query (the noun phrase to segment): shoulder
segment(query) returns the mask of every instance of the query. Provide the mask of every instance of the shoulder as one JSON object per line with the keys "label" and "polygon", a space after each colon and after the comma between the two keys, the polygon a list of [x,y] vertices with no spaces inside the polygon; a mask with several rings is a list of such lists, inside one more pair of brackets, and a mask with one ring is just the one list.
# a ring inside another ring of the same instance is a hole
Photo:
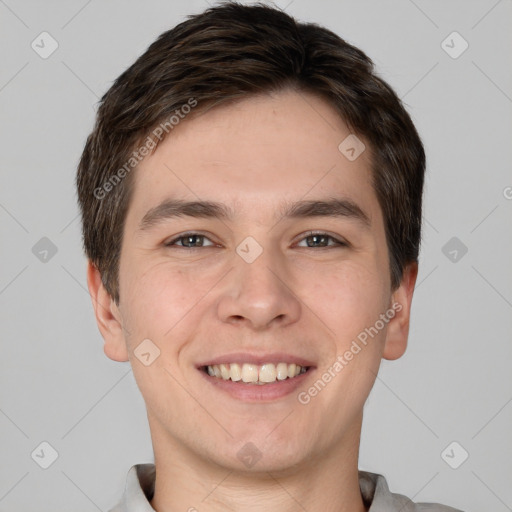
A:
{"label": "shoulder", "polygon": [[385,477],[379,474],[372,473],[363,471],[359,471],[359,480],[361,491],[365,504],[368,508],[368,512],[446,512],[463,512],[458,509],[443,505],[434,503],[415,503],[405,496],[390,492]]}

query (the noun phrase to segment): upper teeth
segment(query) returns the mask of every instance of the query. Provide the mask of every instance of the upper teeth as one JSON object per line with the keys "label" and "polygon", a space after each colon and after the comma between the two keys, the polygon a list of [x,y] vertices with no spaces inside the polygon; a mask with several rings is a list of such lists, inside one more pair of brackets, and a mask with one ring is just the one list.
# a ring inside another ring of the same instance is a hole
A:
{"label": "upper teeth", "polygon": [[260,365],[245,363],[241,365],[236,363],[227,364],[211,365],[207,366],[207,371],[210,376],[221,378],[224,380],[241,381],[251,383],[263,384],[294,377],[302,373],[306,373],[306,367],[294,364],[288,364],[283,362],[276,365],[272,363],[268,363]]}

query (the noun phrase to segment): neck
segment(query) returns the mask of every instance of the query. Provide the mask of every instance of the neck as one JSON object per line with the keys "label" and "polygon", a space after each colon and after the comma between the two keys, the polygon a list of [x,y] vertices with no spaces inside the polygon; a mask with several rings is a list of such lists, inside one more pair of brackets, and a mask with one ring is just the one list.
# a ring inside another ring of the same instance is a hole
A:
{"label": "neck", "polygon": [[300,510],[311,512],[366,512],[359,486],[357,461],[361,420],[349,430],[337,446],[288,468],[256,471],[252,470],[242,471],[220,465],[200,457],[155,425],[150,425],[155,455],[156,477],[154,495],[150,505],[158,512],[187,511],[193,512],[258,511],[269,509],[278,512],[290,512]]}

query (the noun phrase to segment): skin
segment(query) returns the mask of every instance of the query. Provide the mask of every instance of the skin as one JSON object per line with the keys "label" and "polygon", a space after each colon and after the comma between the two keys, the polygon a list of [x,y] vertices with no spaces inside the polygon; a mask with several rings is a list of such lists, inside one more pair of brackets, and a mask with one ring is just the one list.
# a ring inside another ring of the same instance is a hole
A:
{"label": "skin", "polygon": [[[158,512],[196,508],[202,512],[222,510],[329,511],[365,511],[358,484],[357,463],[363,407],[376,378],[381,359],[398,359],[406,349],[412,296],[417,274],[417,264],[407,266],[400,288],[392,291],[382,211],[370,182],[370,149],[351,163],[337,148],[351,132],[330,105],[313,95],[287,91],[245,99],[229,106],[221,106],[182,122],[136,170],[134,194],[127,215],[120,259],[120,302],[117,307],[101,283],[99,272],[89,262],[88,283],[106,355],[116,361],[129,361],[146,404],[155,457],[156,483],[152,505]],[[274,401],[250,403],[235,399],[208,383],[195,365],[203,360],[236,351],[259,353],[285,352],[312,359],[316,367],[297,391]],[[147,211],[169,197],[190,200],[210,200],[225,203],[237,212],[233,221],[182,217],[170,219],[143,232],[137,227]],[[369,228],[353,218],[279,219],[277,213],[283,201],[345,197],[356,203],[370,218]],[[403,308],[306,406],[298,402],[297,393],[308,389],[365,328],[371,327],[396,301]],[[147,337],[162,351],[150,366],[143,365],[133,354],[138,345]],[[204,246],[191,250],[179,245],[165,247],[164,243],[187,231],[200,231]],[[249,235],[264,249],[261,255],[249,265],[234,250]],[[321,230],[349,245],[307,246],[309,230]],[[261,452],[261,459],[249,469],[237,457],[237,452],[249,441]]]}

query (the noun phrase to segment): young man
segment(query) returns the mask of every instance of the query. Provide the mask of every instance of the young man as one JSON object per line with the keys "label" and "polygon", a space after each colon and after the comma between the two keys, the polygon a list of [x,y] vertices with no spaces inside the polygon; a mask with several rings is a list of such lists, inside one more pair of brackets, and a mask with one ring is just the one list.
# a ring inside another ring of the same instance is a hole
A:
{"label": "young man", "polygon": [[129,361],[146,404],[156,464],[138,464],[129,470],[125,494],[114,511],[338,511],[454,511],[441,505],[415,505],[403,496],[390,493],[383,476],[358,471],[358,453],[364,403],[374,383],[382,359],[398,359],[406,349],[411,303],[417,272],[425,155],[418,133],[393,90],[373,73],[369,57],[324,28],[297,22],[283,12],[264,6],[244,6],[232,3],[211,8],[161,35],[118,79],[102,99],[95,127],[86,144],[76,176],[88,264],[88,283],[106,355],[116,361]]}

